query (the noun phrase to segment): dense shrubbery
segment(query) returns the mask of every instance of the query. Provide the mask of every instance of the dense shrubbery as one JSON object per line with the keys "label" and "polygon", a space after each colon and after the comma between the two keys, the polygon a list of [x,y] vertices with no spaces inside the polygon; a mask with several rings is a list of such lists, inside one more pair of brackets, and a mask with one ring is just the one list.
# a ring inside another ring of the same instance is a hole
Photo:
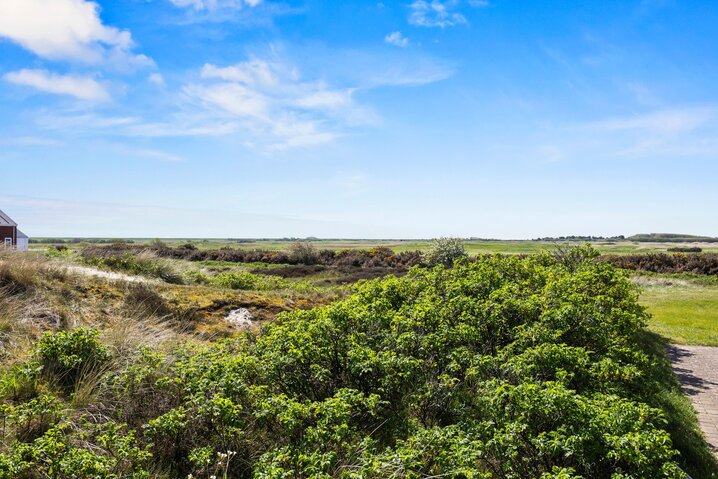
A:
{"label": "dense shrubbery", "polygon": [[200,250],[193,247],[180,246],[175,248],[121,244],[116,244],[108,246],[89,246],[83,249],[82,253],[83,257],[92,258],[123,257],[129,255],[137,255],[147,250],[158,257],[196,261],[222,261],[242,263],[303,264],[307,261],[312,264],[328,266],[378,267],[405,268],[421,264],[423,258],[420,251],[394,253],[390,248],[378,247],[366,250],[313,250],[314,246],[293,249],[289,252],[277,251],[233,249],[229,248]]}
{"label": "dense shrubbery", "polygon": [[50,377],[55,380],[61,385],[68,388],[74,387],[82,374],[92,373],[96,369],[100,367],[110,359],[110,354],[107,348],[97,340],[98,334],[95,330],[78,329],[70,332],[61,331],[55,334],[47,333],[41,337],[36,346],[33,361],[37,367],[35,372]]}
{"label": "dense shrubbery", "polygon": [[677,253],[700,253],[702,252],[702,248],[698,247],[672,247],[667,249],[668,252]]}
{"label": "dense shrubbery", "polygon": [[690,273],[708,275],[718,275],[718,254],[678,254],[650,253],[648,254],[636,254],[613,256],[604,256],[602,259],[611,263],[617,267],[625,269],[669,274],[678,273]]}
{"label": "dense shrubbery", "polygon": [[[5,373],[1,383],[5,439],[0,454],[0,477],[155,477],[304,478],[475,478],[610,479],[682,477],[662,412],[647,405],[660,388],[650,380],[648,356],[638,348],[636,337],[647,318],[626,275],[605,262],[593,262],[593,251],[584,249],[561,262],[549,254],[528,258],[494,256],[457,264],[454,268],[414,269],[404,278],[389,277],[359,284],[351,298],[323,308],[284,314],[259,335],[211,344],[184,344],[167,353],[148,349],[125,359],[102,376],[92,406],[69,415],[63,409],[86,385],[55,389],[67,366],[107,360],[102,346],[92,332],[60,333],[42,340],[32,357],[60,366],[44,369],[51,380],[29,387],[31,393],[17,394],[17,384],[33,380],[36,360]],[[42,424],[25,434],[28,424]]]}

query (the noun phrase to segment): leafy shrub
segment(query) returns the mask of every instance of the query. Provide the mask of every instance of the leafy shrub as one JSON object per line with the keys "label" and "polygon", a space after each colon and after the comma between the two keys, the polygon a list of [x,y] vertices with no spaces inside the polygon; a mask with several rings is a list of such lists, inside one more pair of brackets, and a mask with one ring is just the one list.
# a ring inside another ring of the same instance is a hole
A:
{"label": "leafy shrub", "polygon": [[[167,352],[146,350],[120,371],[110,371],[92,416],[128,426],[117,430],[117,440],[125,437],[129,456],[117,477],[141,477],[142,471],[152,470],[158,477],[204,477],[215,473],[231,478],[410,478],[443,477],[484,479],[683,478],[663,412],[651,404],[664,391],[649,372],[652,363],[637,341],[648,318],[626,273],[605,262],[592,261],[595,252],[585,246],[566,262],[548,253],[527,258],[495,256],[429,269],[414,268],[408,275],[358,283],[351,297],[323,308],[282,314],[256,337],[248,335],[214,343],[186,342]],[[49,422],[49,429],[31,443],[14,443],[0,455],[0,474],[42,478],[50,464],[63,477],[104,477],[116,464],[118,446],[103,446],[93,424],[75,432]],[[226,280],[256,287],[255,278],[227,276]]]}
{"label": "leafy shrub", "polygon": [[[133,431],[124,431],[122,427],[110,421],[102,425],[88,425],[89,430],[80,435],[76,434],[66,425],[59,425],[49,430],[43,435],[31,442],[17,444],[10,454],[0,453],[0,479],[52,477],[53,478],[80,478],[109,479],[126,478],[147,479],[151,477],[147,465],[150,454],[141,448],[136,443]],[[84,447],[90,440],[94,443],[92,447]]]}
{"label": "leafy shrub", "polygon": [[439,265],[452,266],[456,260],[468,257],[463,242],[460,238],[453,238],[443,237],[432,240],[432,244],[430,249],[426,255],[426,262],[431,266]]}
{"label": "leafy shrub", "polygon": [[594,252],[586,247],[567,264],[548,254],[530,258],[489,256],[470,263],[457,263],[452,269],[414,270],[405,278],[390,277],[360,284],[351,298],[324,308],[286,314],[266,328],[256,343],[228,342],[179,352],[168,382],[182,392],[181,402],[149,421],[145,430],[156,459],[171,466],[170,476],[179,477],[202,473],[217,452],[236,451],[239,457],[252,459],[233,463],[227,477],[317,477],[372,478],[397,477],[552,478],[591,477],[680,478],[662,412],[645,404],[654,395],[644,372],[648,358],[636,347],[636,337],[647,318],[626,275],[605,263],[593,263]]}
{"label": "leafy shrub", "polygon": [[74,387],[81,375],[106,363],[110,358],[109,350],[98,339],[99,333],[95,330],[84,328],[79,328],[72,331],[61,331],[56,333],[48,332],[43,335],[37,343],[33,353],[33,357],[38,366],[41,373],[52,377],[61,385],[67,388]]}
{"label": "leafy shrub", "polygon": [[289,250],[289,258],[291,263],[297,263],[307,265],[313,265],[319,260],[319,253],[316,248],[311,242],[306,241],[304,242],[295,242],[290,245]]}

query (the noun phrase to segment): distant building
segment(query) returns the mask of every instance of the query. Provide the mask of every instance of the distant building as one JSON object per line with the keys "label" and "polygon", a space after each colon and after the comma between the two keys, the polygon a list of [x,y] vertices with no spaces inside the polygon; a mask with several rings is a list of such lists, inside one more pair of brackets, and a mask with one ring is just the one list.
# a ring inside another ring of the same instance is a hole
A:
{"label": "distant building", "polygon": [[0,246],[5,247],[14,248],[21,251],[27,251],[29,246],[29,238],[17,228],[17,223],[15,222],[0,209]]}

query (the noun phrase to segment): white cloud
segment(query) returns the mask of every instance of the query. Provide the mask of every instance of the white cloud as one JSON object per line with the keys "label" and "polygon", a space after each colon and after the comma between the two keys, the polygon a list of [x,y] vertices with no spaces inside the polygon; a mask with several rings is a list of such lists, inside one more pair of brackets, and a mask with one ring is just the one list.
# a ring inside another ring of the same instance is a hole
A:
{"label": "white cloud", "polygon": [[158,150],[146,149],[141,149],[137,150],[130,150],[128,154],[140,156],[161,161],[170,162],[184,162],[185,160],[183,157],[170,153]]}
{"label": "white cloud", "polygon": [[184,92],[191,97],[196,98],[209,105],[217,107],[233,115],[261,120],[268,119],[269,99],[263,94],[244,85],[235,83],[218,83],[220,84],[202,85],[189,85],[185,87]]}
{"label": "white cloud", "polygon": [[61,75],[52,73],[45,70],[38,70],[24,69],[17,71],[8,73],[3,76],[3,80],[19,85],[29,86],[41,91],[49,93],[58,94],[69,95],[79,99],[91,101],[106,101],[110,99],[110,95],[104,85],[93,78],[84,76],[70,75]]}
{"label": "white cloud", "polygon": [[409,39],[403,36],[400,31],[396,31],[386,35],[385,40],[386,43],[400,47],[407,47],[409,43]]}
{"label": "white cloud", "polygon": [[417,26],[430,27],[439,27],[443,28],[467,23],[465,16],[457,12],[451,10],[459,4],[456,0],[449,0],[445,1],[435,0],[430,1],[422,0],[416,0],[410,6],[411,12],[409,18],[409,23]]}
{"label": "white cloud", "polygon": [[220,67],[210,64],[205,64],[202,69],[201,74],[201,78],[212,79],[220,79],[232,82],[236,82],[258,87],[270,87],[276,85],[278,80],[275,76],[275,71],[276,67],[267,62],[258,60],[252,60],[228,67]]}
{"label": "white cloud", "polygon": [[99,7],[97,3],[85,0],[1,0],[0,5],[0,37],[5,37],[41,57],[53,60],[70,60],[93,64],[107,62],[122,68],[147,66],[153,63],[147,56],[131,54],[133,43],[130,32],[104,25],[99,16]]}
{"label": "white cloud", "polygon": [[[466,17],[461,13],[457,11],[461,5],[462,2],[458,0],[415,0],[409,7],[411,11],[409,17],[409,23],[416,26],[429,27],[437,27],[444,28],[468,23]],[[466,2],[470,7],[477,8],[484,8],[489,6],[489,0],[469,0]]]}
{"label": "white cloud", "polygon": [[244,129],[252,132],[257,141],[269,143],[275,148],[279,148],[314,145],[330,141],[338,135],[338,126],[358,118],[360,109],[353,101],[353,88],[338,89],[327,86],[324,82],[303,80],[296,68],[280,63],[254,59],[234,65],[223,67],[207,64],[202,67],[200,74],[201,82],[186,85],[182,91],[190,100],[199,102],[206,110],[207,114],[224,116],[242,125]]}
{"label": "white cloud", "polygon": [[626,116],[618,116],[601,120],[569,125],[553,131],[552,144],[559,145],[565,158],[575,158],[602,157],[607,159],[616,158],[665,158],[694,157],[715,158],[718,150],[716,136],[718,129],[718,107],[710,104],[696,106],[667,108]]}
{"label": "white cloud", "polygon": [[151,74],[148,77],[148,81],[153,84],[157,86],[163,87],[167,85],[166,84],[164,77],[159,73],[156,72]]}
{"label": "white cloud", "polygon": [[[36,122],[42,128],[53,131],[70,131],[78,135],[96,136],[100,134],[134,137],[232,136],[255,149],[268,151],[327,143],[356,128],[379,124],[380,119],[373,110],[357,101],[359,92],[381,87],[421,85],[448,78],[454,71],[430,59],[394,52],[388,57],[351,57],[350,53],[343,61],[352,68],[327,71],[324,62],[306,65],[307,71],[318,72],[307,78],[293,65],[274,56],[270,60],[257,58],[231,65],[206,64],[197,70],[195,79],[184,84],[175,94],[175,107],[168,107],[160,111],[148,107],[144,113],[138,111],[136,116],[104,115],[91,112],[79,113],[75,110],[60,112],[43,111],[37,115]],[[159,73],[152,73],[146,80],[161,85],[164,80]],[[342,78],[332,84],[324,78]]]}
{"label": "white cloud", "polygon": [[298,98],[293,102],[296,106],[308,109],[334,109],[351,104],[353,89],[335,90],[326,90],[320,89]]}
{"label": "white cloud", "polygon": [[607,131],[641,130],[663,134],[674,134],[691,131],[704,125],[717,117],[718,111],[712,107],[696,107],[694,108],[681,108],[662,110],[640,115],[610,119],[593,123],[589,125],[596,129]]}
{"label": "white cloud", "polygon": [[255,7],[262,3],[262,0],[170,0],[171,3],[176,6],[182,8],[191,8],[198,11],[205,10],[216,10],[222,8],[242,8],[246,6],[251,7]]}

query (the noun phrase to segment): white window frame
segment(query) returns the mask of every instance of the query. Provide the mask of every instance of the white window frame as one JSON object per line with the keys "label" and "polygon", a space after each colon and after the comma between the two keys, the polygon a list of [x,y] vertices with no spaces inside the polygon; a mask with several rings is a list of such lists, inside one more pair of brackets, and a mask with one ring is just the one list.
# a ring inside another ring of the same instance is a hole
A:
{"label": "white window frame", "polygon": [[6,237],[4,240],[4,246],[9,247],[13,246],[12,245],[12,238],[10,237]]}

